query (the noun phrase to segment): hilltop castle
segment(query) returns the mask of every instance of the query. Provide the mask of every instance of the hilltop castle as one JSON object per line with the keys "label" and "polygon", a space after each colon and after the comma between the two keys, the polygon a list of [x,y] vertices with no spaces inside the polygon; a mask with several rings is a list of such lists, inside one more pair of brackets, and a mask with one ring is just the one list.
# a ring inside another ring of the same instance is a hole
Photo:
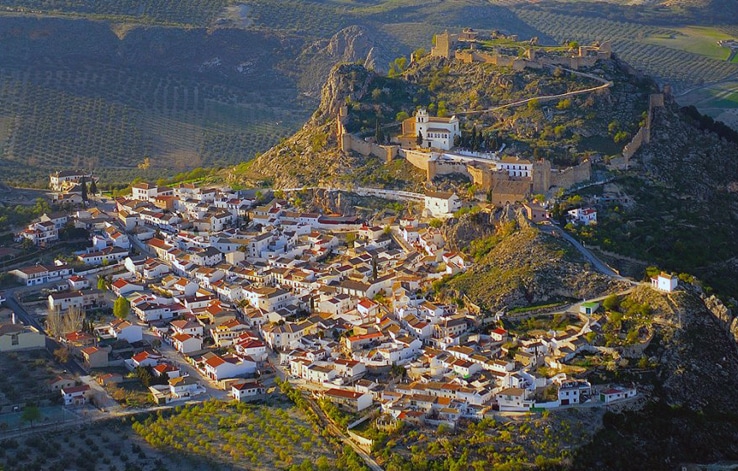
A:
{"label": "hilltop castle", "polygon": [[[485,36],[478,32],[470,29],[466,29],[460,34],[451,34],[447,31],[435,36],[435,43],[431,50],[431,56],[458,60],[465,63],[481,62],[508,67],[518,71],[528,68],[538,69],[549,66],[564,66],[575,70],[594,66],[598,60],[610,59],[612,54],[610,42],[586,46],[579,46],[574,53],[566,48],[537,46],[534,41],[529,41],[521,57],[514,53],[509,45],[503,44],[495,45],[493,41],[499,37]],[[510,40],[517,41],[517,36],[503,38]]]}

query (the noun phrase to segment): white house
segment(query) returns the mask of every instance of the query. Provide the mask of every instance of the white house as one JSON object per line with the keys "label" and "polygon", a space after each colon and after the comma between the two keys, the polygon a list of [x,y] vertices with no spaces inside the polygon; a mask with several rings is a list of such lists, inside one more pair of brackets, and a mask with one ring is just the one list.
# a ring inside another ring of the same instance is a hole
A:
{"label": "white house", "polygon": [[124,296],[129,293],[143,290],[143,285],[136,283],[130,282],[122,278],[115,281],[111,284],[111,288],[114,293],[119,296]]}
{"label": "white house", "polygon": [[131,371],[137,367],[146,367],[148,366],[153,367],[157,366],[160,362],[162,358],[160,354],[150,351],[145,350],[132,356],[130,360],[126,360],[126,365]]}
{"label": "white house", "polygon": [[116,263],[124,259],[128,256],[128,250],[111,246],[98,251],[94,251],[77,256],[79,260],[88,265],[98,265]]}
{"label": "white house", "polygon": [[93,178],[91,174],[83,171],[71,170],[64,170],[62,171],[58,171],[50,175],[50,188],[55,191],[61,191],[70,184],[80,183],[83,178],[89,182]]}
{"label": "white house", "polygon": [[232,378],[249,374],[253,374],[256,370],[256,363],[247,358],[243,358],[233,355],[229,355],[221,356],[213,353],[209,353],[203,356],[203,365],[205,374],[211,379],[217,381],[224,379]]}
{"label": "white house", "polygon": [[622,389],[616,388],[612,388],[601,391],[599,397],[600,397],[600,401],[606,404],[612,403],[612,402],[628,398],[635,397],[637,393],[637,390],[632,388]]}
{"label": "white house", "polygon": [[502,411],[518,412],[529,411],[534,405],[534,401],[528,399],[528,391],[521,388],[507,388],[497,393],[496,398],[499,406],[499,410]]}
{"label": "white house", "polygon": [[87,403],[89,399],[91,394],[91,390],[89,385],[83,385],[79,386],[67,387],[61,389],[61,394],[64,400],[64,404],[68,406],[73,405],[83,405]]}
{"label": "white house", "polygon": [[371,406],[372,404],[372,395],[369,393],[363,393],[355,391],[334,388],[324,391],[322,394],[323,397],[352,411],[359,412]]}
{"label": "white house", "polygon": [[532,169],[533,165],[531,161],[517,158],[518,157],[503,157],[500,161],[496,162],[496,168],[499,170],[503,170],[507,171],[509,176],[514,177],[532,177]]}
{"label": "white house", "polygon": [[71,290],[76,291],[88,288],[90,288],[89,282],[85,277],[74,275],[67,279],[67,282]]}
{"label": "white house", "polygon": [[179,376],[169,380],[170,393],[173,398],[180,398],[193,396],[205,392],[205,390],[195,378],[191,376]]}
{"label": "white house", "polygon": [[110,335],[119,340],[125,340],[130,343],[139,342],[142,340],[142,327],[125,320],[116,320],[110,323],[109,330]]}
{"label": "white house", "polygon": [[266,393],[266,389],[259,381],[253,380],[243,381],[236,382],[231,385],[231,396],[235,399],[241,401],[257,398]]}
{"label": "white house", "polygon": [[591,392],[591,385],[585,381],[564,381],[561,385],[558,391],[558,397],[560,405],[564,406],[567,405],[577,404],[581,403],[583,399],[589,396]]}
{"label": "white house", "polygon": [[655,289],[666,292],[672,292],[677,288],[678,284],[678,277],[673,275],[668,274],[662,271],[658,276],[651,278],[651,286]]}
{"label": "white house", "polygon": [[188,334],[182,333],[184,334],[176,334],[171,337],[173,345],[176,350],[184,354],[187,354],[201,350],[202,350],[202,338],[198,337]]}
{"label": "white house", "polygon": [[421,147],[449,150],[453,147],[455,137],[461,135],[459,120],[455,115],[449,118],[443,117],[431,117],[425,108],[420,108],[415,115],[415,134],[422,136],[422,142]]}
{"label": "white house", "polygon": [[181,319],[170,322],[170,326],[175,334],[188,334],[194,336],[202,336],[204,332],[203,326],[197,322],[189,320]]}
{"label": "white house", "polygon": [[8,272],[20,281],[27,286],[31,286],[45,283],[57,280],[65,279],[74,274],[73,268],[65,265],[60,266],[50,265],[42,265],[38,264],[24,267],[12,270]]}
{"label": "white house", "polygon": [[586,225],[595,224],[597,223],[597,211],[593,208],[577,208],[568,211],[567,214],[568,217],[573,223]]}
{"label": "white house", "polygon": [[461,200],[455,193],[449,192],[429,192],[424,196],[425,209],[431,216],[438,217],[443,217],[452,214],[461,208]]}

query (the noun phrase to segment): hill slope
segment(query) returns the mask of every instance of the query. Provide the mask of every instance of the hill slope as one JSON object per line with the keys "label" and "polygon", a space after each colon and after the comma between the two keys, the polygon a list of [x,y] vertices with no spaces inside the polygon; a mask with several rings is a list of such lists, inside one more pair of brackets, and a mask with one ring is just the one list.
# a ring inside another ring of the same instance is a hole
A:
{"label": "hill slope", "polygon": [[544,233],[531,226],[521,215],[511,220],[501,219],[496,234],[471,241],[470,250],[477,260],[473,267],[466,272],[452,278],[447,284],[448,288],[467,295],[473,302],[489,312],[495,312],[502,308],[510,309],[522,306],[545,304],[565,300],[578,300],[600,296],[614,291],[627,289],[627,285],[595,272],[567,242]]}
{"label": "hill slope", "polygon": [[646,352],[657,364],[651,401],[643,410],[637,412],[609,413],[604,416],[604,428],[594,438],[592,444],[581,448],[574,461],[574,469],[633,469],[666,470],[673,469],[681,463],[712,463],[723,460],[735,460],[738,455],[738,416],[732,412],[735,389],[738,385],[738,352],[735,335],[731,334],[732,314],[716,299],[707,297],[692,289],[685,292],[669,294],[659,294],[643,286],[631,295],[637,302],[648,303],[654,308],[653,316],[661,319],[657,326],[658,335]]}

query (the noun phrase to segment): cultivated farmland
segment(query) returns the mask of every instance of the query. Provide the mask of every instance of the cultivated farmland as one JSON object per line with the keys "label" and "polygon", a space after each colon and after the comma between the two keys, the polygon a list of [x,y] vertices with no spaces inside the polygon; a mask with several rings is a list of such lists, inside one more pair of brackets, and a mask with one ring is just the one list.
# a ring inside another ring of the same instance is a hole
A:
{"label": "cultivated farmland", "polygon": [[135,423],[132,428],[150,444],[159,448],[193,455],[201,458],[234,465],[239,469],[261,470],[282,469],[307,461],[313,463],[326,463],[335,458],[316,425],[311,425],[299,410],[292,405],[268,406],[255,406],[242,403],[230,404],[217,401],[211,401],[198,405],[189,405],[177,408],[175,413],[167,417],[150,417],[143,422]]}

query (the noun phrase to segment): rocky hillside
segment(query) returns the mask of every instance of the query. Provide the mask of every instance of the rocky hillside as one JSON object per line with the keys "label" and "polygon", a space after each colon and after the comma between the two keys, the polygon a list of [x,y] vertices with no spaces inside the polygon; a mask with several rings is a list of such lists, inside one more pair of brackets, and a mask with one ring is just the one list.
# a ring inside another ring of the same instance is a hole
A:
{"label": "rocky hillside", "polygon": [[353,25],[343,29],[328,39],[322,39],[317,41],[305,48],[297,59],[297,63],[300,64],[301,72],[298,84],[303,92],[318,97],[322,86],[334,65],[340,63],[361,63],[365,68],[381,73],[386,72],[386,66],[392,59],[382,48],[377,46],[379,40],[374,33],[364,26]]}
{"label": "rocky hillside", "polygon": [[497,229],[494,235],[472,241],[468,250],[477,257],[477,262],[470,270],[451,279],[447,284],[448,288],[467,295],[476,304],[493,313],[502,308],[513,308],[521,306],[543,304],[569,299],[591,298],[621,289],[625,289],[625,285],[593,271],[577,253],[566,242],[547,234],[532,226],[520,215],[513,218],[503,215],[497,224]]}
{"label": "rocky hillside", "polygon": [[632,294],[633,300],[651,305],[658,335],[645,352],[656,366],[651,399],[644,409],[636,412],[609,413],[604,416],[604,429],[596,435],[592,444],[581,449],[575,460],[575,469],[674,469],[681,463],[713,463],[717,461],[734,459],[738,454],[738,416],[732,412],[735,391],[738,386],[738,351],[735,334],[735,320],[732,312],[714,297],[708,297],[697,288],[690,287],[685,291],[669,294],[659,294],[647,287],[641,287]]}
{"label": "rocky hillside", "polygon": [[380,76],[360,65],[352,64],[342,64],[333,68],[321,92],[320,105],[305,125],[295,134],[252,161],[226,172],[226,177],[231,181],[273,185],[284,188],[308,186],[332,186],[349,187],[353,185],[375,186],[415,189],[422,185],[424,174],[404,161],[398,160],[389,165],[375,158],[343,153],[339,150],[336,138],[337,118],[340,108],[348,102],[359,102],[372,90],[371,86]]}
{"label": "rocky hillside", "polygon": [[[616,184],[630,203],[601,206],[603,210],[591,238],[586,234],[580,234],[587,242],[668,270],[694,274],[722,295],[738,297],[738,285],[735,281],[738,247],[738,188],[738,143],[722,138],[693,119],[672,102],[667,99],[666,107],[655,109],[650,145],[643,146],[633,159],[628,172],[615,172]],[[587,197],[599,194],[585,191],[582,196]],[[639,278],[642,272],[630,274]]]}
{"label": "rocky hillside", "polygon": [[[590,89],[602,85],[602,81],[587,76],[571,74],[559,68],[548,68],[515,72],[508,68],[465,63],[426,56],[411,64],[394,63],[392,78],[359,65],[345,63],[333,68],[320,94],[320,104],[311,118],[298,133],[262,155],[251,164],[245,164],[228,175],[234,180],[252,183],[263,181],[280,186],[322,185],[341,183],[362,183],[358,177],[368,159],[344,155],[337,150],[336,119],[340,108],[347,105],[346,130],[363,138],[374,138],[377,125],[383,126],[385,137],[391,138],[400,133],[399,122],[404,116],[411,116],[417,107],[426,106],[432,113],[447,116],[472,110],[480,111],[528,99]],[[497,148],[505,144],[507,153],[515,156],[548,158],[556,165],[569,166],[597,153],[612,154],[618,152],[629,135],[635,132],[646,106],[648,93],[655,91],[651,82],[630,74],[628,67],[616,58],[599,62],[591,72],[616,84],[612,88],[575,96],[570,99],[510,107],[462,117],[463,136],[471,136],[473,128],[484,137],[484,146]],[[342,31],[326,43],[318,45],[302,57],[304,65],[319,74],[328,59],[370,61],[373,54],[371,37],[364,29],[352,27]],[[423,176],[417,175],[381,186],[417,186]],[[410,165],[405,165],[402,170],[411,175]],[[381,165],[372,165],[371,169],[376,172]]]}

